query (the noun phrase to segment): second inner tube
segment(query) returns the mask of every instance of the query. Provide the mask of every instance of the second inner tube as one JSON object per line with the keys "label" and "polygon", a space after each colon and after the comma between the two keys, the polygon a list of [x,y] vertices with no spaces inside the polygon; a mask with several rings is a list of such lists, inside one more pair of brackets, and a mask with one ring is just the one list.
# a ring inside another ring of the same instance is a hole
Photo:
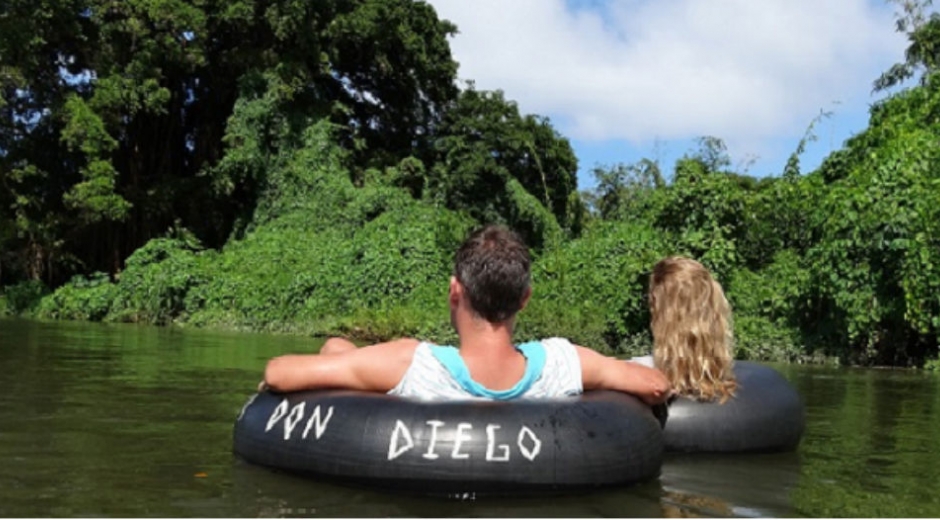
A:
{"label": "second inner tube", "polygon": [[666,451],[723,453],[732,452],[763,452],[788,451],[796,448],[803,434],[805,422],[803,404],[797,391],[779,372],[767,366],[747,361],[735,361],[734,369],[738,384],[735,396],[723,404],[716,402],[700,402],[686,398],[678,398],[669,405],[664,431]]}

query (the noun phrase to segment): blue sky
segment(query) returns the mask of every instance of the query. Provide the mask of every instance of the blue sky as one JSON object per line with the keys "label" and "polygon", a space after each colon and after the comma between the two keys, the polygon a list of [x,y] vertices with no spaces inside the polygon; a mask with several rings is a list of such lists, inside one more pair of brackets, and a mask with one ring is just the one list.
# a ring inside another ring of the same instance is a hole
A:
{"label": "blue sky", "polygon": [[671,172],[675,160],[694,148],[696,137],[711,135],[725,140],[733,165],[755,176],[778,175],[812,120],[822,111],[832,112],[816,126],[817,142],[811,143],[800,161],[805,173],[816,167],[825,156],[867,125],[869,106],[882,96],[871,95],[872,80],[903,56],[906,39],[894,31],[895,5],[879,0],[477,0],[430,0],[440,16],[457,24],[460,33],[450,41],[461,79],[475,81],[477,89],[502,89],[524,112],[548,116],[561,133],[569,138],[580,161],[579,186],[585,190],[595,184],[589,170],[597,164],[630,163],[645,157],[659,159],[666,172]]}

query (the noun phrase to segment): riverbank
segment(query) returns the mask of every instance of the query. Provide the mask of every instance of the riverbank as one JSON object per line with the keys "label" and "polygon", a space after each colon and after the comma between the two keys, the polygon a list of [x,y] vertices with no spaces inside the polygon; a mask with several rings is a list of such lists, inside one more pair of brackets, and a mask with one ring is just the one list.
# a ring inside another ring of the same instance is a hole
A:
{"label": "riverbank", "polygon": [[[437,299],[440,303],[416,312],[414,306],[389,308],[382,310],[361,310],[347,316],[316,321],[276,321],[264,322],[241,320],[233,313],[198,313],[194,315],[181,315],[158,324],[140,319],[134,319],[136,315],[126,313],[120,316],[105,314],[100,319],[91,319],[91,315],[74,308],[68,315],[59,306],[64,297],[61,293],[57,302],[53,294],[44,294],[20,313],[12,313],[4,295],[0,295],[0,317],[7,316],[36,320],[117,323],[134,323],[182,330],[195,329],[209,331],[315,337],[341,336],[363,345],[405,336],[424,338],[443,344],[454,344],[458,339],[449,323],[445,300],[447,292],[441,291]],[[524,339],[541,337],[562,336],[606,354],[627,357],[645,355],[651,351],[652,343],[648,330],[638,330],[624,337],[616,344],[608,344],[603,330],[598,329],[601,320],[586,320],[584,311],[569,307],[567,314],[549,315],[545,313],[558,311],[549,301],[540,302],[534,298],[529,307],[521,313],[517,325],[517,337]],[[737,358],[773,362],[824,365],[839,365],[839,358],[818,352],[810,355],[790,354],[785,357],[755,356],[755,353],[773,353],[786,351],[779,345],[760,345],[759,349],[749,350],[738,349]]]}
{"label": "riverbank", "polygon": [[[402,336],[426,337],[445,343],[457,340],[449,324],[446,300],[452,255],[470,226],[446,213],[415,204],[390,211],[358,228],[317,232],[284,225],[279,219],[250,232],[221,251],[204,249],[188,234],[152,241],[129,257],[126,268],[114,282],[104,274],[76,278],[51,293],[38,284],[21,284],[5,291],[8,310],[40,318],[139,323],[322,336],[339,335],[367,342]],[[650,349],[645,288],[650,268],[670,251],[670,244],[651,229],[624,223],[598,225],[581,238],[535,253],[533,272],[534,297],[516,324],[519,338],[562,336],[610,355],[645,355]],[[777,329],[766,317],[741,315],[736,321],[739,358],[794,362],[802,356],[790,331]]]}

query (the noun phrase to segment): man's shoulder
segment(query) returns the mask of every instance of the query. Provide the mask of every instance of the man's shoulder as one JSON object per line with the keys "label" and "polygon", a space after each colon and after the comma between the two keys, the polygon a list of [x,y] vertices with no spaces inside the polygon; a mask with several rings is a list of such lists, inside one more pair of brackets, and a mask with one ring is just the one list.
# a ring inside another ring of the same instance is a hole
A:
{"label": "man's shoulder", "polygon": [[407,371],[421,342],[412,338],[402,338],[365,347],[355,352],[356,358],[350,360],[359,370],[367,388],[387,391],[395,387]]}
{"label": "man's shoulder", "polygon": [[548,348],[573,348],[576,346],[569,339],[561,337],[550,337],[539,340],[539,343]]}
{"label": "man's shoulder", "polygon": [[400,338],[393,340],[375,344],[359,349],[354,352],[357,359],[356,363],[365,363],[374,366],[381,367],[385,366],[385,371],[394,371],[402,367],[406,367],[411,361],[422,342],[413,338]]}
{"label": "man's shoulder", "polygon": [[579,347],[566,338],[558,337],[552,337],[540,340],[544,353],[546,366],[550,367],[554,369],[560,366],[574,366],[580,364]]}
{"label": "man's shoulder", "polygon": [[558,337],[551,337],[540,341],[548,358],[559,358],[566,359],[579,356],[578,351],[582,348],[566,338]]}
{"label": "man's shoulder", "polygon": [[400,338],[386,342],[373,345],[369,348],[374,352],[379,353],[384,357],[388,359],[394,359],[398,361],[410,361],[419,347],[427,344],[415,338]]}

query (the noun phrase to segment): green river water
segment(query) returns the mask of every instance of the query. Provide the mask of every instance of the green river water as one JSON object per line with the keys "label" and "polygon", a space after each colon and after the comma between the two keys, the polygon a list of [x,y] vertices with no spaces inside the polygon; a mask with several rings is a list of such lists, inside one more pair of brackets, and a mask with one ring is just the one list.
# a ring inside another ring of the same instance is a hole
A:
{"label": "green river water", "polygon": [[396,495],[285,475],[239,461],[231,453],[232,422],[257,384],[266,358],[286,352],[316,351],[320,343],[310,338],[210,332],[133,326],[0,320],[0,516],[316,517],[435,516],[587,517],[772,516],[940,516],[940,376],[912,371],[786,366],[777,367],[797,386],[806,403],[807,431],[796,454],[718,456],[667,456],[659,480],[629,487],[579,495],[461,501]]}

